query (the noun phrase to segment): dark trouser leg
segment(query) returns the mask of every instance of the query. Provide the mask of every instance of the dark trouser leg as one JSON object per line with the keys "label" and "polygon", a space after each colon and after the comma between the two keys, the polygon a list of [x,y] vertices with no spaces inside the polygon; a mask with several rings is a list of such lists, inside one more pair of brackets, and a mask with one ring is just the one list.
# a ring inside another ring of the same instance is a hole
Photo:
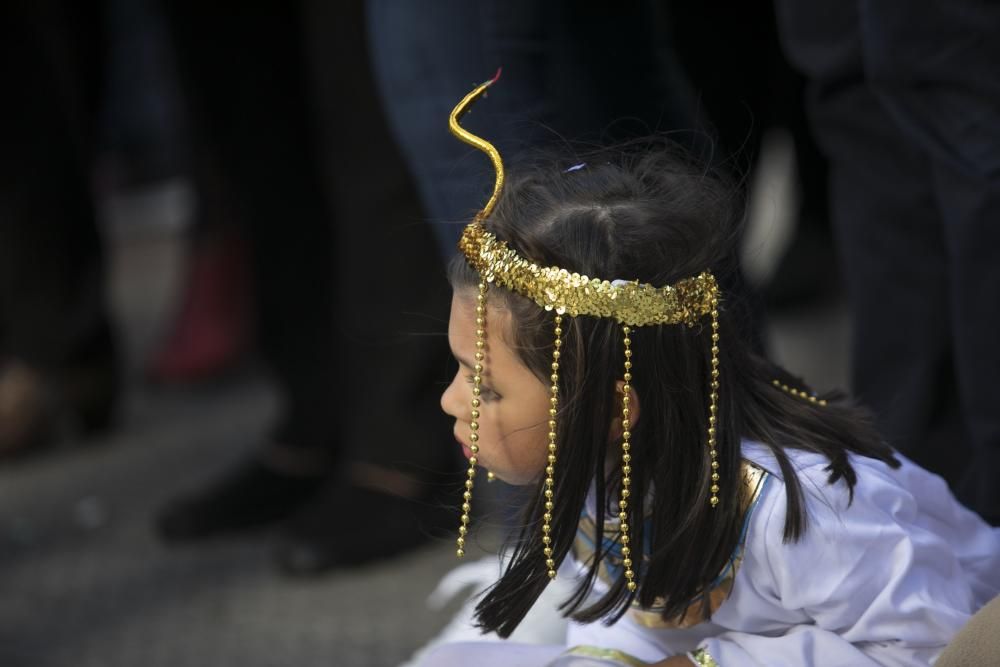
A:
{"label": "dark trouser leg", "polygon": [[799,10],[793,2],[779,4],[789,52],[814,81],[814,125],[831,159],[835,224],[840,238],[855,316],[855,388],[878,413],[888,436],[907,454],[944,476],[966,502],[993,521],[997,521],[998,419],[991,399],[999,362],[990,338],[995,323],[998,289],[995,224],[1000,160],[999,123],[995,105],[1000,86],[993,70],[999,55],[989,35],[1000,19],[997,9],[982,4],[942,3],[913,12],[910,4],[860,2],[857,6],[835,3]]}
{"label": "dark trouser leg", "polygon": [[993,334],[1000,323],[1000,226],[1000,106],[1000,45],[993,37],[1000,28],[1000,8],[996,4],[960,1],[929,4],[914,12],[912,4],[891,0],[880,2],[863,2],[865,53],[872,85],[881,103],[912,144],[919,147],[932,165],[931,186],[939,214],[948,266],[949,310],[941,315],[948,319],[959,416],[970,444],[968,455],[958,458],[966,473],[957,486],[959,498],[992,522],[1000,525],[1000,412],[996,408],[996,379],[1000,373],[1000,357]]}
{"label": "dark trouser leg", "polygon": [[338,377],[334,351],[339,347],[333,322],[336,305],[333,286],[333,223],[322,189],[314,119],[300,29],[301,19],[298,4],[275,2],[242,6],[238,9],[179,0],[165,3],[184,87],[204,126],[205,139],[215,146],[223,176],[228,179],[239,219],[244,223],[250,248],[261,351],[285,397],[285,410],[272,438],[283,445],[325,449],[333,459],[339,456],[334,383]]}
{"label": "dark trouser leg", "polygon": [[100,93],[102,52],[100,3],[6,3],[0,13],[0,70],[8,98],[0,107],[0,319],[0,355],[15,359],[52,378],[70,407],[87,410],[84,419],[106,419],[115,380],[112,338],[106,302],[103,256],[90,188],[90,178],[97,102]]}

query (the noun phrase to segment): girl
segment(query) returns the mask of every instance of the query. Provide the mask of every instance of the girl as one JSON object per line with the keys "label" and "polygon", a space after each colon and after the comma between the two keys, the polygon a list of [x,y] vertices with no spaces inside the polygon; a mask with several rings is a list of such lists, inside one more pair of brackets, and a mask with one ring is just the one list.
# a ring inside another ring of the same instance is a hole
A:
{"label": "girl", "polygon": [[493,198],[466,229],[451,274],[454,291],[448,337],[460,369],[440,401],[470,462],[458,541],[459,557],[464,554],[477,467],[513,484],[535,488],[501,579],[479,600],[475,615],[482,630],[506,637],[516,628],[554,576],[570,578],[575,588],[559,609],[571,619],[564,645],[518,645],[507,642],[445,644],[425,656],[423,665],[851,665],[929,665],[968,617],[1000,591],[1000,534],[955,501],[942,480],[903,458],[877,436],[864,413],[841,396],[816,397],[786,373],[749,350],[725,287],[734,281],[739,201],[725,182],[663,146],[643,154],[632,151],[587,156],[586,164],[542,164],[516,173],[505,186],[502,163],[491,145],[463,131],[457,121],[490,82],[472,91],[452,113],[452,131],[491,155],[498,176]]}

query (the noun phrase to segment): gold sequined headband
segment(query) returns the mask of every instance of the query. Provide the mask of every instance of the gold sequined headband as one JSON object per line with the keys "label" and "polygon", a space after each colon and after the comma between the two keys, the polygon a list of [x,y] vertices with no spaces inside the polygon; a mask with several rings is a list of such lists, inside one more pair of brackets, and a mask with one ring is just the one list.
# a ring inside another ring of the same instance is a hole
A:
{"label": "gold sequined headband", "polygon": [[713,275],[707,271],[669,286],[656,287],[636,281],[604,280],[573,273],[558,267],[542,267],[521,257],[516,251],[484,228],[483,222],[493,210],[504,183],[503,163],[495,146],[460,127],[459,120],[499,77],[499,70],[497,76],[478,86],[463,98],[450,114],[449,127],[456,137],[486,153],[493,163],[497,177],[491,198],[465,229],[458,247],[480,276],[476,309],[476,349],[472,392],[470,428],[471,452],[463,500],[457,555],[462,558],[470,518],[472,492],[478,459],[478,425],[482,376],[484,370],[486,329],[486,297],[489,284],[497,284],[530,299],[546,310],[555,312],[554,344],[552,353],[547,464],[545,468],[542,540],[547,574],[552,579],[556,576],[551,524],[555,504],[554,467],[557,460],[556,432],[559,400],[559,374],[564,316],[591,316],[612,318],[622,325],[624,352],[622,399],[622,472],[618,515],[623,569],[628,591],[635,591],[637,587],[630,544],[628,514],[631,479],[631,420],[630,399],[633,364],[631,341],[632,327],[667,324],[695,325],[702,317],[711,315],[711,383],[707,445],[710,458],[710,506],[717,507],[720,478],[716,447],[716,430],[719,381],[718,310],[720,291]]}

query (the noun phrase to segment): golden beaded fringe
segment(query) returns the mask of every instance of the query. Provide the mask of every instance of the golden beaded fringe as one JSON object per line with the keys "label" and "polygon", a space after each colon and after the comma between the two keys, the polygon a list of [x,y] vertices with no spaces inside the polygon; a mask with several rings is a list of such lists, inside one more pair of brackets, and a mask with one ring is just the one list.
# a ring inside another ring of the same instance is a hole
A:
{"label": "golden beaded fringe", "polygon": [[630,592],[636,591],[637,586],[632,565],[627,507],[631,481],[630,430],[631,425],[629,404],[630,404],[632,356],[630,333],[631,329],[627,326],[623,326],[625,360],[624,364],[622,408],[622,472],[619,507],[620,535],[622,547],[621,552],[623,559],[622,563],[627,587]]}
{"label": "golden beaded fringe", "polygon": [[476,317],[476,343],[475,361],[472,392],[470,428],[470,447],[472,454],[469,460],[469,465],[463,498],[461,521],[459,528],[459,536],[456,541],[457,547],[456,555],[461,559],[464,555],[465,537],[468,531],[468,525],[470,521],[472,490],[474,485],[475,467],[478,462],[478,427],[481,387],[486,333],[485,328],[486,283],[481,281],[479,285],[479,292],[477,296]]}
{"label": "golden beaded fringe", "polygon": [[553,360],[551,366],[552,373],[551,377],[549,418],[548,425],[548,451],[544,494],[545,498],[542,531],[543,550],[548,578],[552,579],[556,577],[555,563],[552,557],[553,553],[551,531],[552,512],[554,505],[554,465],[556,461],[556,418],[558,406],[558,373],[562,342],[562,316],[557,314],[555,318]]}
{"label": "golden beaded fringe", "polygon": [[711,469],[710,504],[713,509],[719,504],[718,493],[720,489],[719,484],[720,476],[718,472],[719,466],[717,456],[716,425],[717,421],[719,378],[719,341],[718,300],[714,295],[712,301],[712,311],[711,384],[709,413],[708,444]]}

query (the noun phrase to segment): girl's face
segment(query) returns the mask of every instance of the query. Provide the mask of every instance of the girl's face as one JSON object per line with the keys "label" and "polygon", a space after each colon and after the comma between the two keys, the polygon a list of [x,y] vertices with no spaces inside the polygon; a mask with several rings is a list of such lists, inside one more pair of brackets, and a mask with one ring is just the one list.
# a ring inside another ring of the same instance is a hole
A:
{"label": "girl's face", "polygon": [[[503,332],[510,319],[508,311],[490,306],[487,298],[485,357],[483,367],[478,424],[479,444],[478,464],[510,484],[524,485],[537,481],[547,461],[549,388],[523,364],[515,352],[504,341]],[[476,346],[476,293],[471,290],[455,291],[452,302],[448,335],[452,354],[459,363],[458,372],[441,397],[441,408],[455,419],[454,434],[467,458],[471,456],[470,421]]]}

